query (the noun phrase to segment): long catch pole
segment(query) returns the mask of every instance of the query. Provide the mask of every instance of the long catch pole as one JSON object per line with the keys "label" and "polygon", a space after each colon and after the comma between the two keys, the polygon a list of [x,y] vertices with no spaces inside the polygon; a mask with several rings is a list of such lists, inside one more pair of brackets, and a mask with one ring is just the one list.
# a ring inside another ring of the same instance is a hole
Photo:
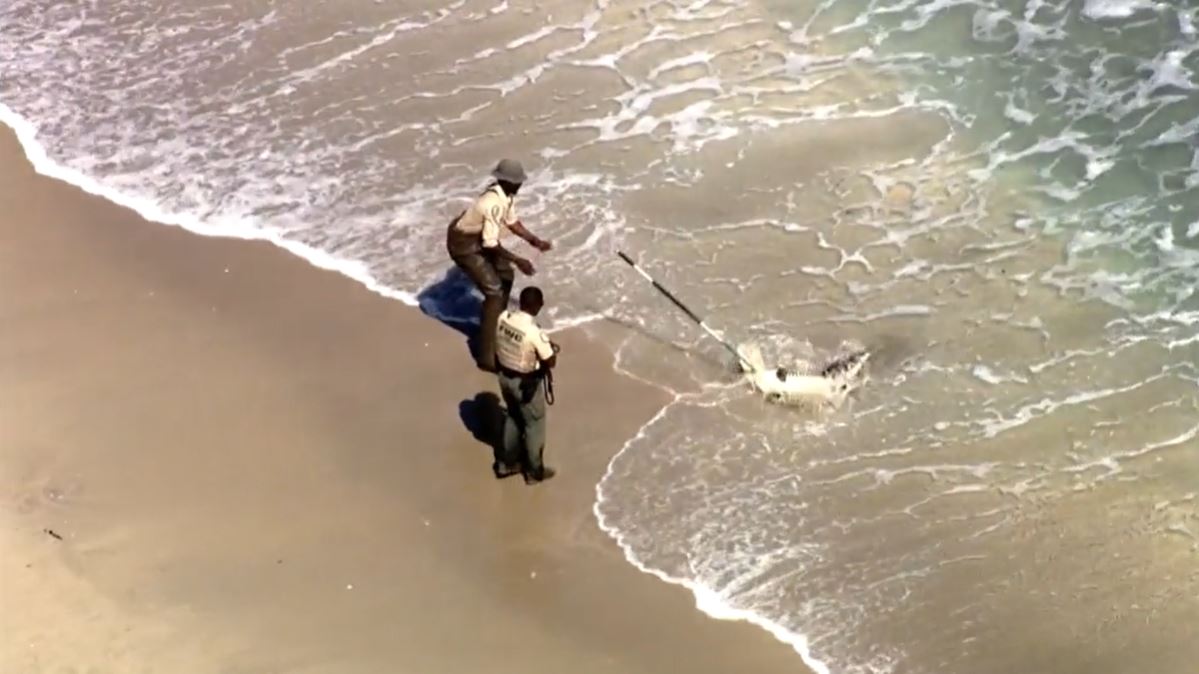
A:
{"label": "long catch pole", "polygon": [[617,251],[618,256],[684,313],[711,337],[725,347],[729,352],[733,354],[746,370],[748,372],[754,371],[753,367],[741,354],[736,348],[720,336],[705,324],[704,320],[636,264],[625,252]]}

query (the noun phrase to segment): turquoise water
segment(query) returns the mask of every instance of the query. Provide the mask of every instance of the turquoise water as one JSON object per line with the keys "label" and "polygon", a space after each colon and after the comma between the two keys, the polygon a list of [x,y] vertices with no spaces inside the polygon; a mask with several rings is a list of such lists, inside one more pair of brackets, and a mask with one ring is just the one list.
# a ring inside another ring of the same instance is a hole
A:
{"label": "turquoise water", "polygon": [[[834,33],[840,49],[870,48],[872,66],[915,84],[914,97],[943,100],[968,133],[960,153],[983,152],[984,166],[974,169],[976,176],[1036,200],[1035,206],[1046,231],[1078,233],[1090,256],[1134,257],[1144,269],[1176,268],[1168,242],[1193,250],[1199,243],[1198,155],[1199,105],[1194,77],[1199,58],[1194,7],[1132,2],[972,2],[964,3],[861,3],[860,10],[842,12],[842,4],[802,20],[803,32]],[[1160,284],[1181,283],[1184,279],[1176,273]]]}

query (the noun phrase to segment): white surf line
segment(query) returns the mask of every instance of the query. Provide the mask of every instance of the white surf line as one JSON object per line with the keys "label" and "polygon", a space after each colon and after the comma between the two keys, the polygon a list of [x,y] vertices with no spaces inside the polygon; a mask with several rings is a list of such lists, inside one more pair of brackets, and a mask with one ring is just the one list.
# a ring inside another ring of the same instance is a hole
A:
{"label": "white surf line", "polygon": [[[419,307],[417,295],[411,292],[395,289],[379,281],[361,261],[342,258],[303,243],[287,239],[280,235],[247,222],[224,226],[207,224],[197,215],[169,212],[147,199],[131,196],[104,184],[99,180],[53,160],[43,145],[37,139],[37,127],[0,101],[0,122],[14,131],[26,156],[38,174],[64,182],[122,207],[132,210],[144,219],[161,224],[180,227],[195,234],[208,237],[266,241],[302,259],[318,268],[339,273],[359,283],[372,292],[412,307]],[[553,334],[603,319],[603,314],[593,312],[555,322],[547,332]]]}
{"label": "white surf line", "polygon": [[990,439],[1010,430],[1043,418],[1061,408],[1074,406],[1130,392],[1168,377],[1171,373],[1167,369],[1145,379],[1123,387],[1112,387],[1079,392],[1061,399],[1046,397],[1037,402],[1025,404],[1012,416],[980,421],[976,424],[983,427],[984,438]]}
{"label": "white surf line", "polygon": [[[266,241],[301,258],[319,268],[337,272],[358,282],[371,291],[413,307],[420,306],[415,295],[388,287],[377,280],[360,261],[342,259],[302,243],[288,240],[276,234],[246,224],[231,228],[219,228],[205,223],[195,216],[168,212],[150,201],[122,193],[79,171],[54,161],[37,139],[37,127],[4,104],[0,102],[0,122],[14,131],[28,159],[39,174],[74,186],[86,192],[133,211],[146,220],[181,228],[198,235],[219,238]],[[595,488],[596,498],[593,509],[599,528],[610,536],[622,550],[627,561],[638,570],[655,576],[665,582],[686,587],[696,597],[696,607],[708,616],[722,620],[740,620],[756,625],[793,648],[816,674],[830,674],[829,668],[811,654],[806,637],[755,613],[728,605],[714,590],[690,581],[673,577],[642,564],[633,554],[620,532],[606,523],[600,510],[603,499],[602,478]],[[667,404],[613,456],[613,462],[652,424],[663,416],[672,405]],[[554,332],[602,319],[600,314],[590,314],[563,323],[548,332]]]}
{"label": "white surf line", "polygon": [[178,227],[202,236],[233,239],[266,241],[303,259],[318,268],[336,272],[358,282],[372,292],[412,307],[418,307],[416,295],[387,286],[373,276],[366,265],[359,261],[341,258],[303,243],[287,239],[276,233],[260,228],[249,222],[238,222],[223,226],[209,224],[193,214],[169,212],[150,200],[132,196],[104,184],[99,180],[51,159],[46,149],[38,140],[37,126],[0,101],[0,122],[13,130],[26,156],[37,173],[64,182],[122,207],[130,209],[146,220]]}
{"label": "white surf line", "polygon": [[[166,225],[177,226],[198,235],[220,238],[267,241],[301,258],[319,268],[338,272],[360,283],[373,292],[413,307],[420,306],[415,295],[385,286],[372,276],[362,263],[338,258],[325,252],[246,224],[235,229],[214,227],[193,216],[168,212],[152,202],[120,192],[81,172],[54,161],[37,139],[37,127],[5,104],[0,102],[0,122],[14,131],[26,156],[38,174],[64,182],[117,205],[132,210],[144,219]],[[602,501],[601,480],[595,487],[597,497],[593,508],[599,527],[615,540],[629,562],[640,571],[652,574],[669,583],[685,585],[695,594],[698,609],[715,618],[744,620],[763,628],[780,640],[793,646],[805,663],[818,674],[829,674],[828,668],[810,654],[804,637],[754,614],[724,605],[715,593],[707,588],[679,579],[674,579],[639,563],[616,530],[605,524],[599,508]],[[667,404],[613,456],[613,461],[656,420],[662,417],[671,406]],[[584,324],[602,318],[597,314],[591,314],[555,327],[552,332]]]}
{"label": "white surf line", "polygon": [[1101,479],[1121,470],[1121,462],[1131,460],[1164,449],[1185,445],[1199,438],[1199,424],[1171,438],[1146,445],[1138,449],[1134,449],[1116,453],[1094,460],[1062,468],[1061,472],[1069,474],[1080,473],[1098,467],[1108,468],[1111,472],[1099,478]]}
{"label": "white surf line", "polygon": [[592,510],[599,528],[611,537],[622,551],[627,562],[640,571],[653,576],[666,583],[683,587],[694,595],[696,608],[710,617],[719,620],[748,622],[764,630],[780,641],[792,647],[806,665],[817,674],[831,674],[830,667],[812,653],[807,636],[794,631],[766,617],[752,611],[733,606],[718,592],[693,580],[677,577],[642,563],[633,550],[622,531],[606,521],[601,508],[606,499],[602,488],[605,481],[609,478],[618,459],[674,406],[683,396],[678,396],[660,410],[649,420],[613,455],[604,474],[595,487],[595,500]]}

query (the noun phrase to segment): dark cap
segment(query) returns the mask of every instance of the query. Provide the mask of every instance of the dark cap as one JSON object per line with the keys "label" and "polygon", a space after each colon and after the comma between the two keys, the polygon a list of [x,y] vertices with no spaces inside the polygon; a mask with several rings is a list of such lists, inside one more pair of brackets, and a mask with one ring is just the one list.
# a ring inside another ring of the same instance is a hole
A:
{"label": "dark cap", "polygon": [[500,161],[492,172],[492,175],[496,180],[516,184],[522,184],[527,178],[524,168],[519,161],[505,158]]}

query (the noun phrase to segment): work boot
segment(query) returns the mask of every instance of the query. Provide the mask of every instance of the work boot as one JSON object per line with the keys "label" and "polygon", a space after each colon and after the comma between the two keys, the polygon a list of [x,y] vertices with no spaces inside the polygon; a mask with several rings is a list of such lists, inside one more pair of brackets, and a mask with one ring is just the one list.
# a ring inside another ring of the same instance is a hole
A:
{"label": "work boot", "polygon": [[544,466],[539,470],[526,472],[524,476],[527,485],[532,485],[551,479],[557,473],[554,469]]}
{"label": "work boot", "polygon": [[519,473],[523,470],[520,465],[509,465],[498,461],[493,463],[493,471],[497,479],[503,479]]}

